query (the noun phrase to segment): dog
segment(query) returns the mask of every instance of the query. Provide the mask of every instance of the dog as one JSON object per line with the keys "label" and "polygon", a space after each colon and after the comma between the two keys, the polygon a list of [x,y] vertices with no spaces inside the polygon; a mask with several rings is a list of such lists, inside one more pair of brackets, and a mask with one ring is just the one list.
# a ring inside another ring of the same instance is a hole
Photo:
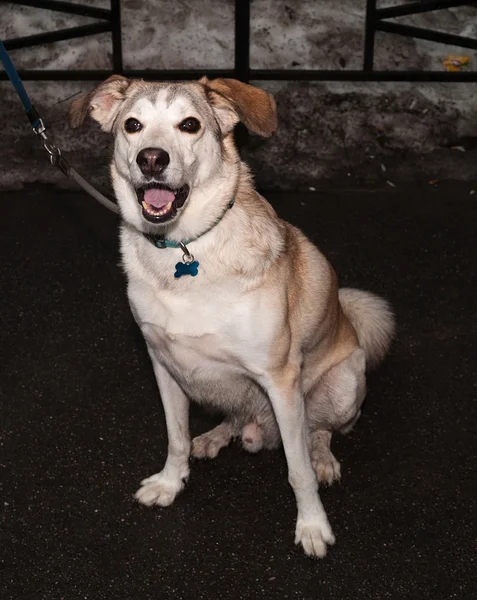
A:
{"label": "dog", "polygon": [[[280,219],[267,201],[255,191],[250,172],[234,145],[234,126],[240,121],[257,136],[270,137],[277,128],[276,102],[268,92],[232,79],[206,79],[184,83],[146,82],[115,75],[70,105],[69,124],[77,128],[89,115],[115,137],[110,173],[121,216],[120,244],[131,311],[145,339],[164,408],[168,434],[168,452],[163,471],[143,480],[135,496],[141,504],[167,506],[173,503],[189,475],[189,456],[213,458],[236,437],[250,453],[283,445],[288,467],[288,476],[298,504],[295,539],[307,555],[323,557],[335,539],[318,493],[318,482],[329,484],[340,478],[340,466],[329,448],[333,432],[348,432],[358,419],[366,390],[366,371],[378,365],[386,354],[394,333],[394,315],[387,301],[371,293],[353,289],[338,289],[337,278],[328,261],[300,230]],[[188,419],[190,399],[222,412],[223,423],[190,441]]]}

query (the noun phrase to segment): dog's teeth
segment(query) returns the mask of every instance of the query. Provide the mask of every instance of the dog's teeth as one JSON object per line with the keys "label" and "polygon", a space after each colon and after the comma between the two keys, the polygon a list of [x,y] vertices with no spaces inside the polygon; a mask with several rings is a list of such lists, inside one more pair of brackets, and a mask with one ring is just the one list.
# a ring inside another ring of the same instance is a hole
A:
{"label": "dog's teeth", "polygon": [[166,214],[170,211],[172,206],[172,202],[169,203],[163,207],[159,209],[157,209],[149,204],[145,201],[143,199],[142,204],[142,205],[145,211],[150,214],[154,216],[161,216]]}

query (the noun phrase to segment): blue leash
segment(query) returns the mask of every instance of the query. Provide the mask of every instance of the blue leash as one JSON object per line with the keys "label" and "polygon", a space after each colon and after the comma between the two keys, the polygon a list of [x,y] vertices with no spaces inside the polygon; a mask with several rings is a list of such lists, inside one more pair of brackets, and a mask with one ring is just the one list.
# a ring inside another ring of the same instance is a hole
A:
{"label": "blue leash", "polygon": [[0,41],[0,59],[9,78],[23,105],[26,113],[35,133],[40,134],[45,130],[42,120],[32,104],[20,78],[1,40]]}
{"label": "blue leash", "polygon": [[116,204],[112,202],[87,182],[72,166],[66,158],[62,155],[61,150],[48,140],[46,133],[46,127],[42,119],[31,102],[18,73],[5,48],[0,39],[0,60],[3,65],[8,76],[24,107],[26,114],[35,134],[40,135],[43,141],[43,145],[50,157],[51,164],[63,172],[63,174],[71,178],[89,194],[104,206],[113,212],[118,213],[119,211]]}

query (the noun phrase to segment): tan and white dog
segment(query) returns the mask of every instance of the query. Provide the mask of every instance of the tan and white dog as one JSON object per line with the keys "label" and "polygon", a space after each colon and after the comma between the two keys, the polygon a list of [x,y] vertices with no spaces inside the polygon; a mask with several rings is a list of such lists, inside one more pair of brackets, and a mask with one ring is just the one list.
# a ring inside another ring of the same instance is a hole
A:
{"label": "tan and white dog", "polygon": [[[189,456],[212,458],[235,437],[241,437],[244,448],[252,452],[283,444],[298,510],[295,539],[308,555],[324,556],[334,537],[318,493],[317,480],[329,484],[340,477],[340,466],[329,448],[333,431],[347,432],[357,421],[365,394],[365,370],[378,364],[387,351],[394,329],[394,318],[385,300],[364,291],[338,288],[336,274],[319,250],[296,228],[278,218],[270,204],[255,191],[248,168],[240,159],[233,140],[233,128],[240,120],[255,134],[267,137],[276,131],[276,106],[271,94],[229,78],[186,83],[150,83],[113,76],[70,106],[70,125],[79,126],[88,114],[115,136],[111,175],[122,218],[121,249],[128,280],[128,295],[132,312],[146,340],[164,407],[168,433],[168,454],[163,471],[143,480],[135,498],[144,505],[171,505],[189,475]],[[224,422],[190,442],[188,418],[189,398],[222,411]]]}

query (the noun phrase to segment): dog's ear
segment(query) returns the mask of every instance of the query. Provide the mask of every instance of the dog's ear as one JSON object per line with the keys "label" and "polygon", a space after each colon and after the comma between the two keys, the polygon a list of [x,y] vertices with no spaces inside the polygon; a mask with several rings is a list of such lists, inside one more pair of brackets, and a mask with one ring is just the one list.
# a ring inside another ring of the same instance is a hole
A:
{"label": "dog's ear", "polygon": [[69,109],[69,125],[73,128],[79,127],[84,121],[88,114],[99,123],[104,131],[110,132],[112,127],[120,106],[125,97],[125,93],[132,81],[120,75],[113,75],[87,94],[73,101]]}
{"label": "dog's ear", "polygon": [[277,117],[275,100],[271,94],[266,91],[241,82],[234,79],[221,79],[209,80],[204,76],[200,81],[204,86],[224,136],[230,132],[236,123],[240,121],[252,132],[264,137],[271,137],[277,130]]}

